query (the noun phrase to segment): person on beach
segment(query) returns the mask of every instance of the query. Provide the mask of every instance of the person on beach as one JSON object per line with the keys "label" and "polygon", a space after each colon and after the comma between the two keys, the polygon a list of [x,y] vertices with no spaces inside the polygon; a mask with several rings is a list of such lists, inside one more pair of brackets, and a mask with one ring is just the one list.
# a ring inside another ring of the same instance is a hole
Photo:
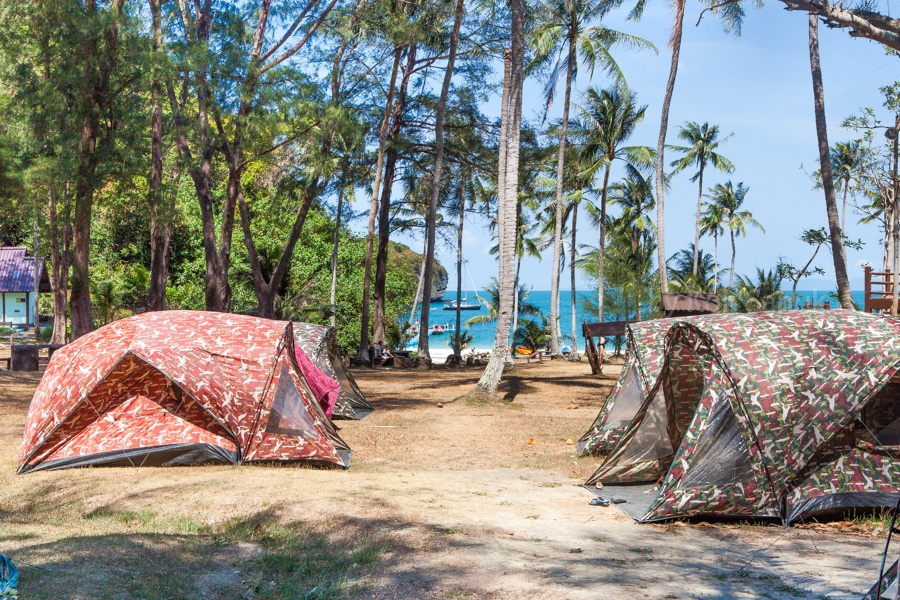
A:
{"label": "person on beach", "polygon": [[393,356],[380,339],[376,344],[374,351],[374,362],[382,366],[390,366],[393,360]]}

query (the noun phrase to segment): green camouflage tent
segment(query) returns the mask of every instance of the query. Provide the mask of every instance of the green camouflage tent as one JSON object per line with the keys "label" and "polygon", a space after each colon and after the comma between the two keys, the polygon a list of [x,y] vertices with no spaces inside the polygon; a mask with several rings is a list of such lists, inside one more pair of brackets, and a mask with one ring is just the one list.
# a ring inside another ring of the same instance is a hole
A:
{"label": "green camouflage tent", "polygon": [[334,327],[298,322],[293,322],[294,340],[299,347],[320,370],[331,379],[340,384],[339,394],[331,415],[335,419],[359,420],[367,416],[375,409],[367,401],[350,373],[343,365],[337,345]]}
{"label": "green camouflage tent", "polygon": [[900,486],[900,383],[892,380],[900,367],[900,320],[845,310],[806,310],[709,316],[702,323],[677,320],[666,335],[663,370],[624,434],[585,486],[602,485],[604,495],[637,497],[635,484],[643,484],[645,506],[631,501],[623,506],[641,522],[703,514],[777,518],[788,524],[813,513],[856,507],[893,506]]}

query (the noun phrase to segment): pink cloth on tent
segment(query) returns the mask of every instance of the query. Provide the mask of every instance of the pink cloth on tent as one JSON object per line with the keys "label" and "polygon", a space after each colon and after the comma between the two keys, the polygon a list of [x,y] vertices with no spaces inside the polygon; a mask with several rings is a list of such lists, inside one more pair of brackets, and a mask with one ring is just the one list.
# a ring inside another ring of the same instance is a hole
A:
{"label": "pink cloth on tent", "polygon": [[333,409],[337,401],[340,391],[340,384],[318,368],[295,341],[294,345],[295,355],[302,372],[309,386],[319,403],[328,418],[331,419]]}

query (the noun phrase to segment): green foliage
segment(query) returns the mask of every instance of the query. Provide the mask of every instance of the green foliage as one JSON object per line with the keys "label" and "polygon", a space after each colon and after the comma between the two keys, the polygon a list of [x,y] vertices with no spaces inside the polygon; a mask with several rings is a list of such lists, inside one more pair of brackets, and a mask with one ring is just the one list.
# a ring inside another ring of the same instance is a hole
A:
{"label": "green foliage", "polygon": [[734,290],[727,294],[727,305],[731,311],[741,313],[778,310],[785,308],[786,294],[780,289],[783,277],[777,268],[767,271],[757,267],[756,282],[749,277],[737,276],[737,284]]}
{"label": "green foliage", "polygon": [[541,322],[539,323],[532,319],[523,319],[519,322],[519,326],[514,333],[513,338],[513,344],[515,347],[524,346],[533,351],[540,348],[546,347],[550,340],[551,335],[549,323],[545,315],[541,314]]}

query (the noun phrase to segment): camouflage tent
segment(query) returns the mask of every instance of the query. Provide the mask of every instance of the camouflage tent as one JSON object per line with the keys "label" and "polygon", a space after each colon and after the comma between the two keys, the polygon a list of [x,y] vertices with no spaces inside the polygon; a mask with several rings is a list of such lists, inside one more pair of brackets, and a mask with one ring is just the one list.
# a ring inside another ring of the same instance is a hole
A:
{"label": "camouflage tent", "polygon": [[334,328],[315,324],[294,322],[293,327],[295,342],[320,370],[340,385],[337,400],[331,417],[335,419],[361,419],[369,415],[374,409],[366,400],[349,371],[344,366],[337,345]]}
{"label": "camouflage tent", "polygon": [[718,316],[700,325],[678,320],[667,333],[665,358],[661,373],[623,436],[585,485],[603,484],[604,493],[613,493],[620,484],[650,483],[655,489],[639,521],[650,521],[703,514],[778,518],[788,524],[812,513],[851,507],[893,506],[900,488],[900,425],[900,380],[894,379],[900,368],[900,320],[843,310],[807,310]]}
{"label": "camouflage tent", "polygon": [[632,323],[625,326],[626,346],[625,360],[620,376],[592,425],[576,443],[578,456],[608,453],[631,423],[649,392],[658,379],[664,360],[664,343],[667,332],[676,322],[701,323],[705,320],[721,318],[722,314],[684,317],[679,319],[665,318]]}
{"label": "camouflage tent", "polygon": [[348,467],[351,454],[307,386],[294,357],[292,324],[244,316],[209,312],[169,311],[149,313],[117,321],[82,337],[54,354],[32,400],[27,416],[18,472],[100,465],[150,466],[258,461],[311,461]]}

